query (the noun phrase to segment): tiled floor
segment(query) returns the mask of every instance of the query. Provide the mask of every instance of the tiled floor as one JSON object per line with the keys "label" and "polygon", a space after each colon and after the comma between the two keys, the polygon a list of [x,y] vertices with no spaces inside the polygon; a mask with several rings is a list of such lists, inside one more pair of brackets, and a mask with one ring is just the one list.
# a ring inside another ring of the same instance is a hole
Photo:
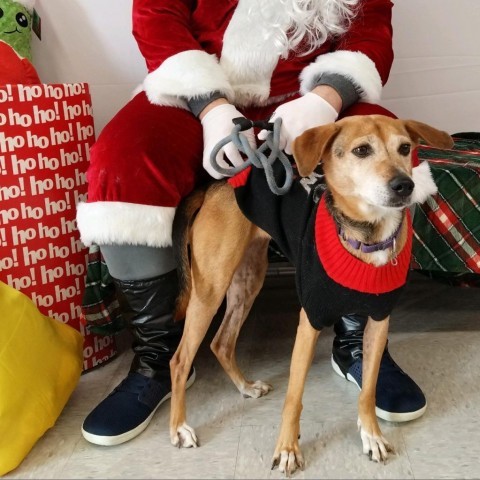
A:
{"label": "tiled floor", "polygon": [[[77,388],[55,427],[46,433],[17,470],[5,478],[67,478],[126,479],[281,478],[279,472],[270,468],[289,371],[289,362],[297,320],[297,303],[291,277],[269,278],[241,335],[238,353],[239,363],[252,379],[263,379],[276,387],[268,396],[256,400],[242,398],[220,369],[204,341],[196,361],[197,380],[187,394],[189,424],[195,428],[202,445],[196,449],[177,449],[170,445],[167,428],[169,409],[167,404],[160,408],[147,430],[131,442],[115,447],[100,447],[89,444],[81,437],[80,426],[85,415],[126,373],[132,356],[128,350],[110,363],[83,376]],[[417,478],[480,478],[480,289],[456,288],[437,283],[418,274],[412,274],[409,286],[391,320],[390,350],[394,358],[421,385],[427,396],[430,407],[422,418],[406,424],[391,424],[381,421],[382,432],[395,445],[397,452],[385,465],[373,463],[361,453],[361,443],[356,428],[356,404],[358,390],[333,372],[330,366],[331,330],[322,333],[305,391],[301,443],[306,462],[306,470],[296,473],[295,478]]]}

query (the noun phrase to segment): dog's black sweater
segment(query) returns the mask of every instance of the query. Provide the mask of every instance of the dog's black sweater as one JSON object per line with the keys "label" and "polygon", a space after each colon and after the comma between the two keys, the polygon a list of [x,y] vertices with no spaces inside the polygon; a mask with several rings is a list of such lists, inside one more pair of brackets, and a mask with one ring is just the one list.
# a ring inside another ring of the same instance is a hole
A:
{"label": "dog's black sweater", "polygon": [[268,233],[275,241],[282,252],[296,268],[296,285],[300,302],[314,328],[320,330],[325,326],[330,326],[344,315],[353,313],[369,315],[375,320],[382,320],[390,314],[405,284],[410,262],[411,248],[411,226],[409,218],[409,233],[407,243],[396,259],[398,263],[394,265],[390,262],[386,265],[378,267],[363,262],[352,255],[343,247],[339,239],[335,222],[327,210],[324,196],[319,197],[319,188],[311,188],[310,194],[305,187],[306,180],[295,179],[288,193],[284,195],[276,195],[271,192],[266,181],[264,171],[257,168],[250,168],[228,180],[234,188],[238,205],[248,219]]}

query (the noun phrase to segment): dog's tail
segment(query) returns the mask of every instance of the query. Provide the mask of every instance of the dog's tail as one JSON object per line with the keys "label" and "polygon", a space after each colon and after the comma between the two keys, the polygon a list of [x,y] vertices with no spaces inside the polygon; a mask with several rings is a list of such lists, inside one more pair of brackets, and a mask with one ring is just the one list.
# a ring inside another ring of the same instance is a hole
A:
{"label": "dog's tail", "polygon": [[177,269],[179,286],[179,293],[177,297],[174,315],[175,320],[183,320],[185,317],[187,306],[190,298],[192,285],[189,246],[190,230],[196,215],[204,202],[207,186],[194,191],[180,202],[176,210],[172,228],[172,237],[174,253],[177,265]]}

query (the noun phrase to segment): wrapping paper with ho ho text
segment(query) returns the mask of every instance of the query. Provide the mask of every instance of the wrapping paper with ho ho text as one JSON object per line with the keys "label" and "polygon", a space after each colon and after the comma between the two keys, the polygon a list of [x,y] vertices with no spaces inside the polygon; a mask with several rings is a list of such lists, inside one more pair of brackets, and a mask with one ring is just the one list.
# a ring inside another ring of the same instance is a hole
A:
{"label": "wrapping paper with ho ho text", "polygon": [[87,250],[80,240],[76,224],[76,204],[86,199],[87,190],[86,179],[90,148],[95,138],[91,101],[88,85],[84,83],[69,84],[0,85],[0,279],[30,297],[42,313],[66,323],[80,331],[85,336],[84,353],[84,370],[90,369],[117,354],[114,339],[109,336],[97,336],[86,331],[81,320],[81,305],[85,282]]}

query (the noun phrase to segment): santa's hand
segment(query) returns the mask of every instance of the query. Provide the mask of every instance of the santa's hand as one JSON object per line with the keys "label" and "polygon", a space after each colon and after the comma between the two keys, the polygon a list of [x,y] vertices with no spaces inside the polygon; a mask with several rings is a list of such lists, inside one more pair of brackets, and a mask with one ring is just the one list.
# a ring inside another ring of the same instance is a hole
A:
{"label": "santa's hand", "polygon": [[[292,154],[292,142],[307,129],[333,122],[337,119],[338,113],[331,104],[315,93],[309,92],[303,96],[280,105],[271,116],[270,121],[273,122],[277,117],[282,119],[280,135],[280,148],[284,150],[286,154]],[[263,129],[258,135],[259,140],[265,140],[269,132]]]}
{"label": "santa's hand", "polygon": [[[210,110],[202,119],[204,145],[203,160],[203,165],[206,171],[214,178],[219,179],[224,176],[212,167],[210,157],[213,149],[217,143],[231,134],[234,127],[232,120],[239,117],[244,117],[232,104],[221,104]],[[237,167],[243,164],[244,160],[232,142],[230,142],[220,149],[216,157],[217,162],[219,166],[227,169],[232,166]],[[252,149],[256,148],[256,143],[253,128],[242,132],[247,139]]]}

